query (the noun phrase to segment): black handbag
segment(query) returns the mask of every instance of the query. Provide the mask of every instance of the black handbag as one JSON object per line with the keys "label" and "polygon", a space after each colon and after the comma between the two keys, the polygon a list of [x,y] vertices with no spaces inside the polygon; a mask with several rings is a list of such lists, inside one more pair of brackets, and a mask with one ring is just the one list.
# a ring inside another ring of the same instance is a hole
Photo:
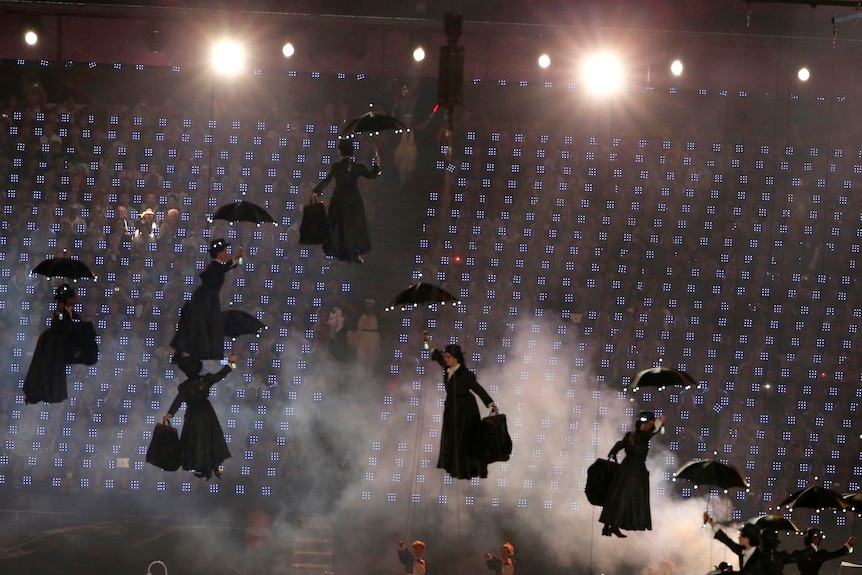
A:
{"label": "black handbag", "polygon": [[481,420],[478,431],[476,445],[477,450],[476,457],[488,463],[503,461],[508,461],[512,452],[513,444],[508,431],[506,416],[499,413],[489,415]]}
{"label": "black handbag", "polygon": [[619,464],[612,460],[599,458],[587,468],[587,482],[585,488],[585,492],[589,502],[594,505],[603,506],[613,477],[617,470]]}
{"label": "black handbag", "polygon": [[182,457],[181,445],[177,430],[172,425],[169,420],[165,424],[157,423],[154,428],[151,441],[146,454],[146,462],[166,471],[175,471],[180,468]]}
{"label": "black handbag", "polygon": [[96,332],[93,322],[89,321],[73,322],[70,334],[70,340],[66,355],[66,364],[72,364],[96,365],[98,357],[98,349]]}
{"label": "black handbag", "polygon": [[309,202],[304,205],[300,229],[299,243],[303,245],[323,244],[329,239],[330,233],[330,229],[325,205],[314,197]]}

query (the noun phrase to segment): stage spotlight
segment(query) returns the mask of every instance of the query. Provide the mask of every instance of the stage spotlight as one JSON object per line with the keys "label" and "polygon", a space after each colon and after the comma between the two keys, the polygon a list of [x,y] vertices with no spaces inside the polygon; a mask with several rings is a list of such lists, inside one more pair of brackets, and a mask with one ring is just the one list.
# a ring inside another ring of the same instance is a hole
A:
{"label": "stage spotlight", "polygon": [[805,82],[809,80],[810,76],[810,72],[807,67],[802,67],[797,71],[797,76],[799,80]]}
{"label": "stage spotlight", "polygon": [[420,45],[415,47],[412,55],[415,62],[421,62],[425,60],[426,54],[424,47]]}
{"label": "stage spotlight", "polygon": [[36,28],[31,26],[26,29],[24,33],[24,40],[27,45],[32,46],[36,45],[39,40],[39,36],[38,32]]}
{"label": "stage spotlight", "polygon": [[212,63],[214,71],[224,74],[234,74],[238,73],[243,69],[245,57],[243,48],[237,43],[233,41],[221,41],[214,46],[212,53]]}
{"label": "stage spotlight", "polygon": [[546,53],[542,53],[538,58],[538,64],[541,68],[545,69],[549,67],[551,63],[551,57]]}
{"label": "stage spotlight", "polygon": [[588,89],[596,93],[609,93],[615,91],[620,88],[623,78],[623,72],[622,67],[617,58],[609,54],[599,54],[585,60],[582,70],[583,74],[583,79]]}
{"label": "stage spotlight", "polygon": [[289,58],[293,56],[295,52],[295,46],[290,42],[286,42],[282,48],[282,53],[284,57]]}
{"label": "stage spotlight", "polygon": [[682,62],[677,59],[672,62],[670,67],[671,73],[675,76],[680,76],[682,73],[684,68]]}

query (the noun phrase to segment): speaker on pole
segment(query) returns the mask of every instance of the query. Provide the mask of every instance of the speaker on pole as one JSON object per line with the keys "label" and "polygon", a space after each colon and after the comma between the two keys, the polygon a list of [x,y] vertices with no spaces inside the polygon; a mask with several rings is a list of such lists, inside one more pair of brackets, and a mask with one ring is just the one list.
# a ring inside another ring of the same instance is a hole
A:
{"label": "speaker on pole", "polygon": [[455,45],[447,45],[440,48],[438,76],[438,105],[451,109],[463,103],[464,62],[464,47]]}

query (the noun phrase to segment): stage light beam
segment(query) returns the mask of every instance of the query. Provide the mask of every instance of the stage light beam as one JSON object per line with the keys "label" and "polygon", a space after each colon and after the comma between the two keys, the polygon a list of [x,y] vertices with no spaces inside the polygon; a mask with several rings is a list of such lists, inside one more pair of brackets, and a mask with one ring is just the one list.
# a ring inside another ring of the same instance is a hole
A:
{"label": "stage light beam", "polygon": [[228,75],[237,74],[243,70],[245,62],[245,52],[243,48],[239,43],[229,40],[225,40],[217,43],[212,50],[212,62],[213,68],[216,72]]}
{"label": "stage light beam", "polygon": [[610,54],[605,53],[593,56],[585,60],[582,69],[582,78],[589,90],[595,93],[604,94],[615,92],[621,87],[623,79],[623,69],[618,59],[614,56]]}

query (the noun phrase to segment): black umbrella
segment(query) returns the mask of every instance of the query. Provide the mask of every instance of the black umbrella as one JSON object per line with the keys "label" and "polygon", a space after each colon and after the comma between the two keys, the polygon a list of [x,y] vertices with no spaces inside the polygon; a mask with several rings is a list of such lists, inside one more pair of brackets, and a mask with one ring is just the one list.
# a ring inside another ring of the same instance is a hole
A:
{"label": "black umbrella", "polygon": [[397,119],[392,116],[384,114],[378,114],[372,110],[360,116],[349,121],[345,128],[341,133],[341,137],[350,137],[354,135],[361,134],[379,135],[380,132],[387,131],[393,131],[397,133],[408,130],[407,126]]}
{"label": "black umbrella", "polygon": [[266,223],[275,223],[274,219],[264,208],[253,203],[243,200],[221,206],[213,213],[212,219],[219,219],[231,222],[248,222],[257,224]]}
{"label": "black umbrella", "polygon": [[244,311],[231,309],[222,311],[222,315],[224,324],[224,334],[226,337],[235,338],[242,335],[252,334],[256,334],[261,330],[267,327],[254,316]]}
{"label": "black umbrella", "polygon": [[842,509],[847,509],[851,507],[851,503],[847,502],[840,494],[836,492],[817,485],[813,485],[792,494],[779,504],[779,507],[784,506],[791,509],[802,507],[803,508],[810,508],[819,510],[829,508]]}
{"label": "black umbrella", "polygon": [[657,367],[639,371],[632,379],[628,386],[628,390],[635,391],[642,387],[655,387],[660,391],[667,387],[681,387],[688,389],[698,386],[697,382],[687,373],[683,371],[678,371],[662,367]]}
{"label": "black umbrella", "polygon": [[277,224],[272,216],[262,206],[243,200],[218,207],[213,214],[211,220],[219,219],[227,221],[232,224],[236,222],[244,222],[253,223],[258,226],[264,223],[270,223]]}
{"label": "black umbrella", "polygon": [[842,495],[842,499],[849,504],[852,510],[862,510],[862,493],[856,493],[852,492],[850,493],[845,493]]}
{"label": "black umbrella", "polygon": [[385,309],[389,311],[399,308],[403,310],[410,309],[419,305],[445,304],[450,303],[455,306],[460,300],[442,287],[431,284],[421,282],[411,286],[399,293]]}
{"label": "black umbrella", "polygon": [[713,460],[695,460],[685,464],[674,473],[674,479],[679,478],[688,480],[696,485],[706,485],[720,488],[726,491],[732,488],[741,488],[748,489],[748,484],[739,472],[734,466]]}
{"label": "black umbrella", "polygon": [[763,529],[771,529],[777,531],[790,531],[799,532],[802,530],[790,519],[780,515],[769,514],[752,518],[747,522],[753,524]]}
{"label": "black umbrella", "polygon": [[48,277],[62,277],[72,279],[93,278],[95,277],[91,270],[81,261],[65,257],[45,259],[37,265],[31,272]]}

